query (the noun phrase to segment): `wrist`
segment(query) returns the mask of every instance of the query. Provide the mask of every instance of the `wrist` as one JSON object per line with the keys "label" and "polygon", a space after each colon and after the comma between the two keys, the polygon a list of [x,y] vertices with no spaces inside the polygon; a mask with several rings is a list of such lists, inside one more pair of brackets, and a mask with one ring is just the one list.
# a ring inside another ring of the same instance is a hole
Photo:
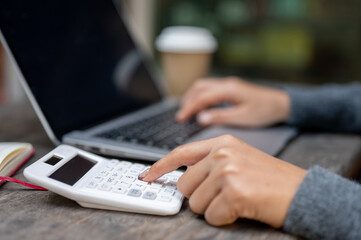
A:
{"label": "wrist", "polygon": [[281,227],[283,226],[288,214],[288,212],[299,188],[307,174],[307,171],[301,168],[294,166],[293,170],[289,169],[289,174],[287,188],[286,186],[285,190],[282,195],[282,199],[278,199],[281,204],[281,209],[278,211],[281,213],[280,217],[280,221],[277,227]]}
{"label": "wrist", "polygon": [[287,121],[290,115],[291,108],[291,104],[290,97],[286,91],[278,90],[274,90],[276,91],[275,98],[275,104],[277,116],[279,122],[283,122]]}

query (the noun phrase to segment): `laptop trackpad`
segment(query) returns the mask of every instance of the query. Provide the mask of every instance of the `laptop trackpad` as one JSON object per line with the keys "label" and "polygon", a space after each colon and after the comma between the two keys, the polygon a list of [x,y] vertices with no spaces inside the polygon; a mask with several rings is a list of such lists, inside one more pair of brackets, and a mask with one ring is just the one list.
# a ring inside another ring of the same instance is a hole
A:
{"label": "laptop trackpad", "polygon": [[190,142],[212,138],[220,136],[225,134],[229,134],[240,139],[248,144],[253,146],[269,154],[274,156],[278,154],[283,148],[287,142],[297,134],[297,129],[291,127],[285,126],[280,126],[268,128],[256,129],[247,129],[228,127],[212,127],[208,128],[191,138],[188,142]]}

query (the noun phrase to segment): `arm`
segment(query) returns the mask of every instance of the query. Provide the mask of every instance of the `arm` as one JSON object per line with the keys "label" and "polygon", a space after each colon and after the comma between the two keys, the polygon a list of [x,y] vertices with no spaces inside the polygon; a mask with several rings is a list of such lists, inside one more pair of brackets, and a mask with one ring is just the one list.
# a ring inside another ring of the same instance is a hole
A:
{"label": "arm", "polygon": [[307,128],[327,130],[333,130],[351,132],[361,132],[361,83],[351,83],[353,84],[341,85],[328,85],[312,88],[285,88],[290,98],[291,106],[291,111],[287,122],[292,125],[298,126],[303,128]]}
{"label": "arm", "polygon": [[361,186],[354,182],[344,179],[339,176],[324,170],[319,167],[314,167],[309,171],[298,190],[288,211],[287,217],[283,227],[285,231],[312,239],[359,239],[361,235]]}
{"label": "arm", "polygon": [[[361,132],[361,84],[357,83],[342,85],[327,85],[319,87],[299,88],[286,88],[283,90],[266,87],[247,82],[235,77],[220,79],[207,79],[199,80],[186,94],[182,100],[181,107],[176,117],[177,121],[184,121],[195,115],[200,124],[207,125],[222,124],[246,127],[262,127],[281,122],[285,122],[300,127],[327,130],[332,130],[354,132]],[[228,102],[232,103],[232,107],[224,109],[207,108],[222,102]]]}
{"label": "arm", "polygon": [[268,155],[230,136],[222,136],[217,138],[187,144],[177,148],[156,163],[148,170],[141,175],[139,179],[152,182],[164,174],[172,171],[183,165],[187,165],[187,170],[179,180],[177,187],[189,200],[190,207],[195,213],[204,214],[206,221],[211,224],[217,226],[233,223],[239,218],[246,218],[260,221],[277,228],[283,227],[288,232],[312,239],[358,239],[361,234],[361,186],[315,166],[308,172],[298,167]]}

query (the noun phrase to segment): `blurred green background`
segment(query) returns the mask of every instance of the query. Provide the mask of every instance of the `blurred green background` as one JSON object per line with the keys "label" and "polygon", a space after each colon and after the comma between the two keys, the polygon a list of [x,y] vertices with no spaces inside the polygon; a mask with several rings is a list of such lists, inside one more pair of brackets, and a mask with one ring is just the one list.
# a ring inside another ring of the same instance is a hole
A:
{"label": "blurred green background", "polygon": [[361,79],[361,0],[355,0],[218,0],[155,0],[155,38],[164,27],[178,25],[202,26],[210,29],[219,42],[219,48],[214,59],[212,75],[238,75],[246,78],[267,79],[283,82],[300,82],[317,84],[327,82],[347,82]]}

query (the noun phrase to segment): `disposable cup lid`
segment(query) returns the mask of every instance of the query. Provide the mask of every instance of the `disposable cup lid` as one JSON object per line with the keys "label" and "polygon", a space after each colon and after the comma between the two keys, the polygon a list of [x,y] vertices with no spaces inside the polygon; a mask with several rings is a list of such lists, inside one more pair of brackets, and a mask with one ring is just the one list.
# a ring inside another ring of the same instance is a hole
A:
{"label": "disposable cup lid", "polygon": [[185,53],[213,53],[217,48],[217,41],[210,32],[210,31],[204,28],[197,27],[183,26],[179,26],[175,27],[168,27],[164,29],[156,40],[156,48],[160,51],[164,52]]}

